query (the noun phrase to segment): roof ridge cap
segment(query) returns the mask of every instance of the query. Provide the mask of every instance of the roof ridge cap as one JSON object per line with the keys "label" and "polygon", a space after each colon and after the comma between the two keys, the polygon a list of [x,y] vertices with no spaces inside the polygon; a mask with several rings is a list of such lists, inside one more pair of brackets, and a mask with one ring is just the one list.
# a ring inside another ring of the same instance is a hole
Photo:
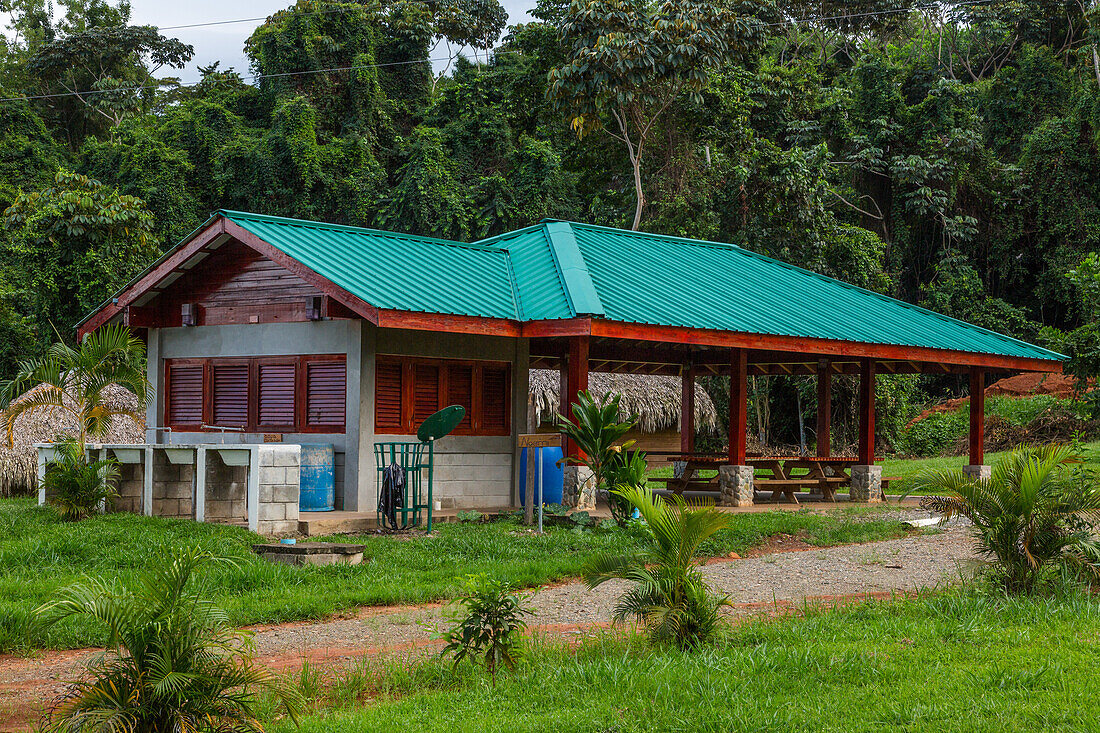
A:
{"label": "roof ridge cap", "polygon": [[604,316],[605,312],[591,275],[572,229],[572,222],[553,221],[542,224],[567,298],[575,316],[585,315]]}

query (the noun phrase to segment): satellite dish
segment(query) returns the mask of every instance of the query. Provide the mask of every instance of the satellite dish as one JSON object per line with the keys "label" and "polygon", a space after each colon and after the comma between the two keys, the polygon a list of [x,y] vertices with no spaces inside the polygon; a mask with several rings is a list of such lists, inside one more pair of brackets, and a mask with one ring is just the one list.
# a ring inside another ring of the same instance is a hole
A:
{"label": "satellite dish", "polygon": [[461,423],[466,413],[465,408],[459,405],[451,405],[431,415],[422,422],[417,431],[417,438],[423,442],[433,441],[448,435]]}

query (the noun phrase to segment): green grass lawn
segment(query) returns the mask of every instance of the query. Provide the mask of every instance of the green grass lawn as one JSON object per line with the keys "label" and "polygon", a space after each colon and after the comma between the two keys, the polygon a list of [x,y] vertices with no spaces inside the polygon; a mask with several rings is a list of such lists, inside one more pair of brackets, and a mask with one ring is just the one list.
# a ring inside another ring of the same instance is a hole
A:
{"label": "green grass lawn", "polygon": [[[250,545],[263,539],[238,527],[120,514],[97,516],[78,523],[61,523],[51,509],[40,509],[29,499],[0,500],[0,651],[23,647],[70,648],[103,643],[101,631],[82,621],[65,622],[47,631],[26,629],[34,608],[50,598],[56,589],[87,576],[125,582],[141,569],[160,563],[175,548],[194,544],[237,560],[237,566],[210,570],[206,595],[223,606],[237,624],[314,619],[356,606],[419,603],[455,597],[466,574],[486,572],[525,588],[576,575],[593,553],[640,548],[644,539],[638,529],[550,529],[540,537],[511,522],[487,524],[440,524],[431,537],[415,536],[408,539],[376,536],[353,538],[366,544],[365,563],[358,566],[296,567],[266,563],[250,552]],[[830,512],[773,512],[733,515],[730,526],[708,541],[703,550],[711,555],[742,552],[777,534],[801,535],[809,544],[828,545],[899,537],[910,529],[899,522],[883,519],[875,509],[839,507]]]}
{"label": "green grass lawn", "polygon": [[[728,640],[695,652],[648,648],[640,641],[604,636],[575,649],[539,645],[514,673],[502,675],[494,689],[480,673],[436,658],[408,667],[375,663],[340,676],[322,710],[303,719],[301,733],[359,733],[396,730],[439,731],[710,731],[841,732],[934,731],[1015,732],[1100,730],[1095,680],[1100,676],[1100,605],[1083,594],[1059,600],[989,598],[968,589],[916,599],[869,603],[832,611],[810,609],[804,618],[749,623],[734,630]],[[288,721],[279,721],[271,729],[280,733],[297,731]],[[342,691],[346,707],[335,699]]]}

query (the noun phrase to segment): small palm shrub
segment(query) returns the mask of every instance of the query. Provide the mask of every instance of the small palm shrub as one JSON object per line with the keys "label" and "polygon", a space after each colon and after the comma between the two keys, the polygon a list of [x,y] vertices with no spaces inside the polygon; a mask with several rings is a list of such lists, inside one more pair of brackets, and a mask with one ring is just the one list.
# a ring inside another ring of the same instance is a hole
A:
{"label": "small palm shrub", "polygon": [[696,561],[701,543],[729,524],[729,516],[712,507],[688,504],[680,496],[674,496],[671,506],[646,487],[625,487],[614,490],[631,505],[638,508],[652,543],[644,552],[627,555],[597,555],[585,568],[585,581],[591,590],[612,579],[628,580],[635,584],[618,600],[612,618],[617,623],[633,618],[643,624],[653,642],[671,642],[682,648],[696,647],[710,640],[721,626],[720,609],[730,603],[726,597],[713,593],[704,582]]}
{"label": "small palm shrub", "polygon": [[1053,568],[1070,564],[1100,578],[1100,550],[1092,531],[1100,516],[1100,487],[1092,475],[1081,468],[1081,459],[1067,446],[1048,445],[1018,448],[994,466],[989,480],[973,478],[958,470],[928,471],[916,478],[913,489],[943,494],[922,498],[921,506],[949,518],[958,515],[971,521],[980,552],[994,559],[1006,590],[1011,593],[1030,592]]}
{"label": "small palm shrub", "polygon": [[581,391],[572,405],[572,421],[565,415],[558,415],[557,426],[558,430],[577,445],[584,455],[579,459],[564,459],[587,466],[592,472],[595,481],[597,493],[605,491],[609,493],[612,513],[617,522],[624,519],[628,508],[625,502],[609,491],[615,487],[615,475],[622,461],[621,454],[632,446],[635,441],[618,442],[636,425],[637,417],[632,415],[627,421],[619,421],[619,408],[621,395],[609,393],[602,398],[593,397],[589,392]]}
{"label": "small palm shrub", "polygon": [[527,626],[524,617],[533,613],[525,604],[525,597],[515,594],[509,583],[482,575],[473,575],[467,578],[467,592],[458,601],[465,611],[451,619],[456,625],[442,636],[447,643],[442,653],[452,655],[457,666],[464,658],[484,666],[489,673],[494,687],[499,667],[513,669],[520,656],[521,633]]}
{"label": "small palm shrub", "polygon": [[62,518],[68,521],[75,521],[83,519],[107,505],[115,496],[115,484],[119,475],[118,463],[112,459],[90,460],[77,442],[69,441],[56,445],[56,460],[47,466],[44,479],[44,486],[52,504],[57,508]]}
{"label": "small palm shrub", "polygon": [[107,626],[107,654],[91,665],[88,678],[73,683],[48,712],[46,730],[59,732],[124,731],[156,733],[162,731],[262,731],[256,712],[260,691],[270,691],[296,721],[300,697],[266,669],[253,663],[244,635],[232,628],[222,610],[205,599],[201,589],[191,590],[191,581],[198,567],[215,559],[208,553],[191,548],[180,552],[157,569],[144,573],[133,588],[114,588],[95,578],[61,591],[57,598],[38,609],[39,617],[49,624],[71,616],[84,616]]}

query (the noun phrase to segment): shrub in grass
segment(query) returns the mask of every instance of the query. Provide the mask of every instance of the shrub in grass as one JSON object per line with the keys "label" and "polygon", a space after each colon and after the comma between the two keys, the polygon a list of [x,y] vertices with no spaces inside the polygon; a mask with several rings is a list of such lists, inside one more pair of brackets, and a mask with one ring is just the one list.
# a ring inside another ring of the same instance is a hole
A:
{"label": "shrub in grass", "polygon": [[922,507],[942,514],[946,519],[958,514],[970,520],[980,550],[995,560],[1006,590],[1012,593],[1029,592],[1057,566],[1074,565],[1100,578],[1100,547],[1093,535],[1093,528],[1100,519],[1100,487],[1092,474],[1080,468],[1081,460],[1069,447],[1050,445],[1017,449],[996,464],[989,479],[974,478],[957,469],[924,472],[914,480],[915,490],[943,493],[943,496],[928,496],[921,500]]}
{"label": "shrub in grass", "polygon": [[472,575],[467,578],[467,592],[457,600],[465,612],[453,619],[456,625],[443,636],[447,644],[442,653],[453,655],[456,666],[465,658],[485,666],[495,687],[497,672],[501,666],[513,670],[520,653],[520,635],[526,624],[523,617],[532,613],[524,604],[524,597],[513,593],[511,585],[505,581],[492,579],[484,575]]}
{"label": "shrub in grass", "polygon": [[112,458],[90,461],[81,446],[72,440],[57,445],[57,459],[46,467],[44,486],[52,504],[57,508],[62,518],[68,521],[82,520],[115,498],[115,484],[119,475],[118,463]]}
{"label": "shrub in grass", "polygon": [[696,560],[701,543],[729,524],[729,516],[709,506],[690,506],[678,495],[671,506],[648,488],[616,488],[616,493],[639,510],[651,542],[648,548],[640,553],[625,555],[599,554],[586,565],[585,578],[589,588],[594,589],[608,580],[621,579],[632,581],[635,585],[620,598],[614,609],[613,618],[618,623],[633,617],[646,626],[652,640],[658,642],[670,641],[683,648],[697,646],[710,640],[719,628],[721,607],[729,603],[726,597],[714,594],[706,585],[698,569]]}
{"label": "shrub in grass", "polygon": [[48,623],[74,616],[90,617],[108,628],[108,653],[89,667],[89,678],[73,683],[49,711],[46,728],[51,731],[262,731],[256,712],[260,690],[274,693],[295,720],[300,705],[297,694],[284,686],[267,670],[253,663],[243,635],[232,628],[225,614],[200,591],[190,589],[192,576],[201,565],[214,559],[209,553],[187,548],[159,567],[144,573],[134,588],[117,589],[94,579],[65,589],[37,612]]}

